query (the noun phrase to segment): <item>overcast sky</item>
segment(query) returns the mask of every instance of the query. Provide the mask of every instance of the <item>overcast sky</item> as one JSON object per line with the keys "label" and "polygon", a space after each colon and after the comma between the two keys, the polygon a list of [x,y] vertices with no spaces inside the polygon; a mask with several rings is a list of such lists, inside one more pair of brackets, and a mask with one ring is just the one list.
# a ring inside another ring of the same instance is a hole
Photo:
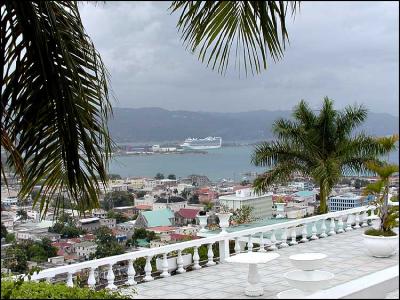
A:
{"label": "overcast sky", "polygon": [[288,19],[288,30],[291,43],[282,60],[275,64],[270,60],[269,68],[260,75],[239,78],[237,71],[233,70],[222,76],[199,62],[195,56],[184,49],[176,28],[178,14],[170,15],[167,9],[171,2],[108,2],[104,4],[80,4],[80,10],[84,25],[100,53],[111,75],[111,86],[118,101],[113,105],[120,107],[160,107],[171,110],[235,112],[263,109],[270,110],[289,110],[302,99],[309,101],[313,108],[318,108],[324,95],[335,100],[336,107],[341,108],[348,104],[364,104],[372,111],[398,115],[399,105],[399,6],[397,2],[302,2],[301,9],[294,20]]}

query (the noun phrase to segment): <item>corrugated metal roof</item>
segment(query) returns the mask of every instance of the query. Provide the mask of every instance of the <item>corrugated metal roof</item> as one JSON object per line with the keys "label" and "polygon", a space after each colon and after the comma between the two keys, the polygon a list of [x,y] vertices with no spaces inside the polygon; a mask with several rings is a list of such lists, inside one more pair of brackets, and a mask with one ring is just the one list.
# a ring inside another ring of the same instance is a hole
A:
{"label": "corrugated metal roof", "polygon": [[172,224],[169,218],[174,218],[174,213],[169,209],[160,209],[162,210],[148,211],[142,212],[143,217],[144,216],[147,221],[148,227],[167,226],[171,226]]}

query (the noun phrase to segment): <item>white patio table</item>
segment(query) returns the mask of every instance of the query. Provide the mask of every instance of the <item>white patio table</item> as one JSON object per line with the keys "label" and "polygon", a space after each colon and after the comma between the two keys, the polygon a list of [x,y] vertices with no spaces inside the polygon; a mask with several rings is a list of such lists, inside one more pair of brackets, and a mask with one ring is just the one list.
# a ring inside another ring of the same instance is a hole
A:
{"label": "white patio table", "polygon": [[269,253],[255,252],[250,252],[246,253],[243,253],[235,255],[225,259],[226,262],[233,263],[240,263],[249,264],[248,282],[244,293],[248,296],[261,296],[264,292],[263,288],[260,283],[260,279],[258,271],[258,264],[264,264],[279,257],[280,255],[274,252]]}

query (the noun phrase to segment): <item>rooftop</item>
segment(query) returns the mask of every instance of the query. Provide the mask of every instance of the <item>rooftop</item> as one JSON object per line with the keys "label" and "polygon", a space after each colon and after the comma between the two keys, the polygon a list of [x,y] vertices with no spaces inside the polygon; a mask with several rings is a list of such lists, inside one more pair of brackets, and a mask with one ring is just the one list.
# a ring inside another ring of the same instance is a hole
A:
{"label": "rooftop", "polygon": [[[362,229],[352,231],[305,243],[277,250],[280,255],[278,259],[271,261],[264,265],[259,265],[259,271],[264,291],[264,295],[256,298],[266,299],[275,298],[278,293],[292,288],[283,277],[284,273],[295,269],[291,264],[288,257],[293,254],[309,252],[319,252],[329,255],[320,269],[332,272],[335,276],[328,287],[333,287],[399,264],[399,254],[384,259],[367,256],[362,247]],[[205,267],[200,270],[193,271],[136,285],[138,295],[134,298],[143,299],[170,299],[174,298],[187,299],[196,298],[201,299],[224,298],[228,299],[241,298],[251,298],[244,295],[244,291],[247,282],[248,266],[240,264],[222,263],[215,266]],[[394,289],[388,296],[397,298],[398,290]],[[130,288],[119,289],[124,293],[130,293]]]}
{"label": "rooftop", "polygon": [[169,209],[159,209],[161,210],[149,211],[145,211],[141,213],[145,218],[147,221],[148,227],[164,226],[168,226],[172,225],[171,222],[170,218],[174,218],[174,213]]}

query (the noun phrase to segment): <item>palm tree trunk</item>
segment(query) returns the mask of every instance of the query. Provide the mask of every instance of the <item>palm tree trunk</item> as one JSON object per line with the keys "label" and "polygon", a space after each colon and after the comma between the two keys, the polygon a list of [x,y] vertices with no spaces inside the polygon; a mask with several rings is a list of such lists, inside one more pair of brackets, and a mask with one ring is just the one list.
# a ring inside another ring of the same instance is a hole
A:
{"label": "palm tree trunk", "polygon": [[327,205],[326,200],[327,202],[327,197],[325,189],[321,183],[320,186],[320,201],[319,214],[322,214],[327,213]]}

